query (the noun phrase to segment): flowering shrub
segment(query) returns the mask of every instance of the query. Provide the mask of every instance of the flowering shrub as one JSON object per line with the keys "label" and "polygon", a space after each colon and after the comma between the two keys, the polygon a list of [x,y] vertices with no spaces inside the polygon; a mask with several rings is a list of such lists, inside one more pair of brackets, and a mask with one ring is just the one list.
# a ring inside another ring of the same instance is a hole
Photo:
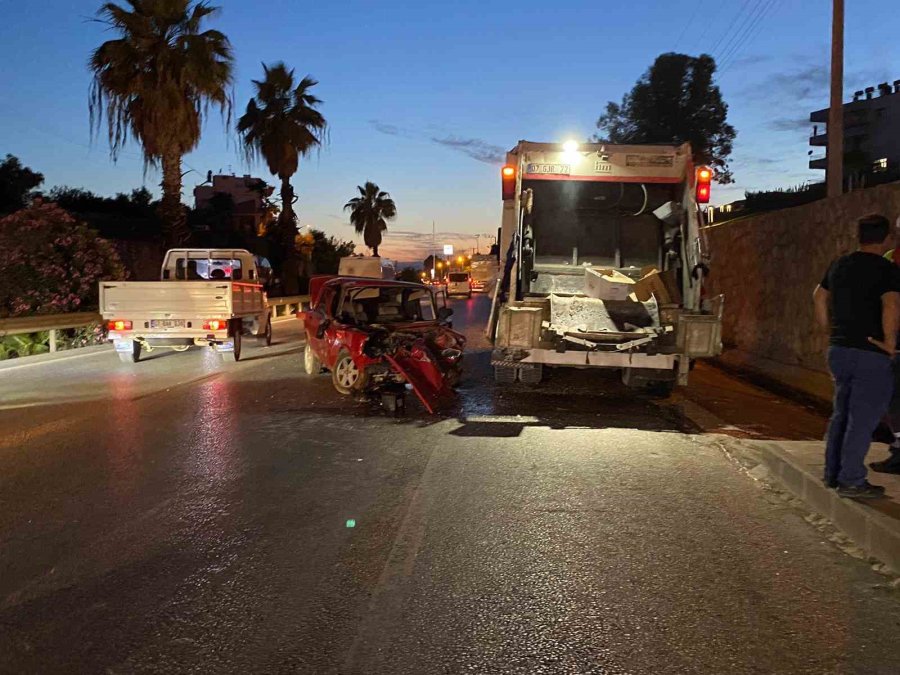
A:
{"label": "flowering shrub", "polygon": [[0,317],[63,313],[88,310],[97,307],[99,282],[103,280],[124,279],[125,272],[117,253],[110,243],[98,237],[96,232],[53,204],[41,204],[24,209],[0,219]]}

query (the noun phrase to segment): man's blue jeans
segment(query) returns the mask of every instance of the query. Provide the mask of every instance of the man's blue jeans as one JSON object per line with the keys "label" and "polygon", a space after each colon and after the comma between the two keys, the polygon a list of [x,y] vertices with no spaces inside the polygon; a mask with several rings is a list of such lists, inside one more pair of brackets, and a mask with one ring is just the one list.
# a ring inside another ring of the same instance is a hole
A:
{"label": "man's blue jeans", "polygon": [[893,389],[893,380],[890,357],[884,353],[831,345],[828,352],[828,362],[835,386],[833,412],[829,425],[826,442],[825,472],[824,477],[826,481],[836,480],[842,486],[855,486],[864,483],[867,473],[864,461],[870,446],[873,432],[889,407]]}

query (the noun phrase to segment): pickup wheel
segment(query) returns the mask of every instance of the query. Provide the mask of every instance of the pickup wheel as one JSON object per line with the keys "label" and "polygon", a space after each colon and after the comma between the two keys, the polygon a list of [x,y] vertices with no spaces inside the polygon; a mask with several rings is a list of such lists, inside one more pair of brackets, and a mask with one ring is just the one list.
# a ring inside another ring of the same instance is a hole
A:
{"label": "pickup wheel", "polygon": [[265,346],[270,346],[272,342],[272,327],[271,318],[267,316],[265,328],[263,333],[257,336],[258,340],[264,342]]}
{"label": "pickup wheel", "polygon": [[309,376],[314,376],[319,375],[322,371],[321,363],[315,354],[311,344],[307,341],[304,351],[304,371]]}
{"label": "pickup wheel", "polygon": [[136,363],[140,360],[141,350],[141,343],[137,341],[132,341],[132,350],[130,353],[126,352],[118,352],[118,355],[121,361],[125,363]]}
{"label": "pickup wheel", "polygon": [[233,337],[234,349],[232,353],[233,358],[235,362],[239,361],[241,357],[242,335],[240,329],[240,324],[238,324],[237,328],[234,333]]}
{"label": "pickup wheel", "polygon": [[334,388],[342,395],[349,395],[356,391],[362,390],[365,386],[366,380],[365,372],[360,370],[346,349],[342,349],[339,354],[332,370],[332,380]]}

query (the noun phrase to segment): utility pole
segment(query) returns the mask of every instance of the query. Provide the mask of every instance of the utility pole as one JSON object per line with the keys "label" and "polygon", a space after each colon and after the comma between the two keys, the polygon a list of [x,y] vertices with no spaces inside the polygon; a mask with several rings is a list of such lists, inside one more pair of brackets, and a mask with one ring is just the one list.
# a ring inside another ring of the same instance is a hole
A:
{"label": "utility pole", "polygon": [[435,222],[433,219],[432,224],[432,260],[431,279],[434,280],[435,278],[436,256],[436,239],[435,226]]}
{"label": "utility pole", "polygon": [[831,84],[827,147],[827,194],[829,198],[840,196],[843,192],[843,136],[844,130],[843,115],[844,7],[844,0],[833,0],[832,46],[831,55]]}

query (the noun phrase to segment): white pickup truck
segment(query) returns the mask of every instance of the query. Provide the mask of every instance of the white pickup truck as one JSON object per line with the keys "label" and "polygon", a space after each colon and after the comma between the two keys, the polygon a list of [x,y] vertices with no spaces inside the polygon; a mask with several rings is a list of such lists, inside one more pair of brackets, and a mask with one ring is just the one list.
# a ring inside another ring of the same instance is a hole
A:
{"label": "white pickup truck", "polygon": [[163,348],[184,351],[193,345],[209,347],[224,355],[230,354],[236,362],[240,360],[242,335],[254,335],[267,345],[271,343],[272,327],[267,298],[261,283],[254,256],[243,249],[172,249],[167,252],[161,270],[161,282],[101,282],[99,290],[100,313],[107,324],[109,341],[113,342],[121,360],[128,362],[138,362],[142,351]]}

